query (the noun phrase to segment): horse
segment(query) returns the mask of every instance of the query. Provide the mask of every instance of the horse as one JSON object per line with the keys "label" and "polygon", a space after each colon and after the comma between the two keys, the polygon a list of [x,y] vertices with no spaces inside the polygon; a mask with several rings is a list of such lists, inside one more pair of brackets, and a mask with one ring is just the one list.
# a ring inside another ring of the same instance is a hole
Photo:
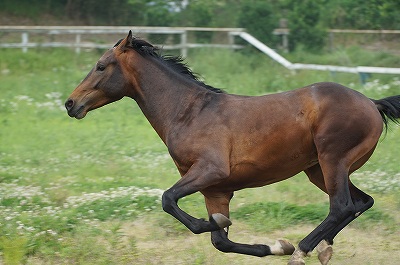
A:
{"label": "horse", "polygon": [[[370,99],[356,91],[336,83],[323,82],[280,93],[258,96],[233,95],[204,83],[184,62],[182,57],[162,55],[159,49],[143,39],[135,38],[130,30],[128,35],[103,54],[93,68],[75,89],[65,103],[68,115],[81,120],[90,111],[126,97],[133,98],[165,145],[181,176],[179,180],[162,194],[162,209],[174,217],[195,234],[210,232],[212,245],[220,251],[264,257],[270,255],[291,255],[288,265],[305,264],[304,259],[310,251],[317,248],[321,264],[327,264],[332,256],[332,246],[334,238],[343,228],[374,204],[373,198],[359,189],[351,182],[349,175],[366,163],[374,151],[385,126],[391,121],[399,124],[400,112],[400,94],[378,100]],[[235,191],[267,185],[287,179],[304,170],[310,181],[329,196],[329,214],[311,233],[301,240],[296,249],[288,240],[280,239],[273,245],[236,243],[228,239],[228,228],[232,223],[229,217],[229,205]],[[197,192],[203,193],[209,220],[196,218],[183,211],[178,205],[179,199]]]}

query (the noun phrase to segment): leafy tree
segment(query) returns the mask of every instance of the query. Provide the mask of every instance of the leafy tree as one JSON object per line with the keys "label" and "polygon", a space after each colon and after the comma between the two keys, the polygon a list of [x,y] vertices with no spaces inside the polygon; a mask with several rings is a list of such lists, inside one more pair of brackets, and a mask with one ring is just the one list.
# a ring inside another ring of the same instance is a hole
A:
{"label": "leafy tree", "polygon": [[126,25],[131,23],[131,18],[130,14],[126,0],[117,0],[113,1],[103,0],[68,0],[65,5],[65,9],[66,15],[70,18],[79,20],[83,21],[87,24],[92,25]]}
{"label": "leafy tree", "polygon": [[154,26],[171,26],[176,17],[178,12],[180,11],[179,7],[182,5],[181,0],[170,1],[162,0],[151,0],[153,1],[145,0],[125,0],[129,5],[129,12],[135,15],[139,19],[141,20],[139,25]]}
{"label": "leafy tree", "polygon": [[[202,1],[198,0],[192,0],[180,13],[175,23],[179,26],[196,27],[213,27],[213,9],[215,6],[215,2],[210,0],[206,0]],[[197,42],[210,42],[212,37],[212,32],[196,32],[194,33]]]}
{"label": "leafy tree", "polygon": [[326,29],[322,25],[320,21],[320,14],[325,0],[304,0],[300,1],[294,0],[289,0],[287,8],[290,10],[289,15],[289,27],[290,31],[289,40],[289,45],[291,50],[295,49],[299,44],[303,45],[305,49],[310,50],[319,50],[323,48],[325,40],[326,34]]}
{"label": "leafy tree", "polygon": [[243,1],[240,6],[240,10],[238,16],[238,26],[241,27],[246,28],[249,33],[253,35],[261,41],[265,43],[271,44],[276,42],[277,38],[272,34],[273,30],[279,26],[279,18],[278,14],[271,3],[267,1],[260,1],[254,0],[252,1]]}
{"label": "leafy tree", "polygon": [[371,0],[367,1],[361,0],[336,0],[332,1],[327,1],[324,16],[326,25],[331,28],[362,29],[400,29],[400,17],[398,13],[400,9],[400,1],[396,0]]}
{"label": "leafy tree", "polygon": [[209,0],[201,1],[197,0],[193,0],[177,15],[179,16],[176,21],[180,26],[199,27],[208,27],[212,25],[213,19],[213,8],[215,4],[214,2]]}
{"label": "leafy tree", "polygon": [[379,7],[380,21],[380,25],[382,29],[400,29],[400,17],[399,13],[400,9],[400,1],[396,0],[385,0],[387,1],[382,1],[382,3]]}

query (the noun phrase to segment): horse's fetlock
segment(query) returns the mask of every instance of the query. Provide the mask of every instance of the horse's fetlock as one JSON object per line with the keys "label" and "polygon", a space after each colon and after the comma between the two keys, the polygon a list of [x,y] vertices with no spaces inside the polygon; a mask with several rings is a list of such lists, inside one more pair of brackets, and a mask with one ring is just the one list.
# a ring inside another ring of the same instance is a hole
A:
{"label": "horse's fetlock", "polygon": [[230,248],[229,242],[228,244],[225,240],[221,239],[220,238],[216,239],[213,238],[212,241],[213,246],[217,249],[222,252],[230,252],[231,246]]}
{"label": "horse's fetlock", "polygon": [[301,241],[300,241],[298,245],[299,249],[300,250],[305,253],[308,253],[312,251],[314,249],[311,246],[311,244],[307,242],[306,243],[304,239]]}
{"label": "horse's fetlock", "polygon": [[305,263],[304,259],[307,255],[306,252],[303,251],[299,249],[297,250],[295,250],[290,259],[288,263],[288,265],[305,265]]}

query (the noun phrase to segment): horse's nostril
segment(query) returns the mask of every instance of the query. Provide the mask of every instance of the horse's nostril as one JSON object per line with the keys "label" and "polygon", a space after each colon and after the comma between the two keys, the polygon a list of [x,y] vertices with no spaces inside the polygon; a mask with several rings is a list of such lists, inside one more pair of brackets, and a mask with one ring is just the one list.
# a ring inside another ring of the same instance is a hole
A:
{"label": "horse's nostril", "polygon": [[74,105],[74,101],[72,99],[68,99],[65,104],[66,109],[68,110],[72,109],[72,108]]}

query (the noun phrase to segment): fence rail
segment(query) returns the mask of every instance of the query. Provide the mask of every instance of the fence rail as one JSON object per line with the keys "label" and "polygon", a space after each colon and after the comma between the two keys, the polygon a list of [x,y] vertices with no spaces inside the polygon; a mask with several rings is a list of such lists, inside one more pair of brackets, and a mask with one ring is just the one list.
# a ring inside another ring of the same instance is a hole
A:
{"label": "fence rail", "polygon": [[360,74],[361,81],[364,82],[365,74],[379,73],[380,74],[400,74],[400,68],[373,67],[367,66],[358,66],[352,67],[329,65],[307,64],[297,63],[293,63],[289,61],[275,51],[264,44],[246,32],[238,32],[234,33],[231,33],[238,36],[245,40],[264,53],[279,63],[286,68],[292,70],[300,70],[304,69],[313,70],[318,70],[336,72],[340,72],[355,73]]}
{"label": "fence rail", "polygon": [[331,29],[327,31],[330,33],[343,33],[360,34],[400,34],[400,30],[361,30],[343,29]]}
{"label": "fence rail", "polygon": [[[130,29],[135,34],[146,34],[150,33],[163,34],[176,34],[180,35],[180,43],[176,44],[162,44],[163,49],[180,49],[183,56],[187,56],[188,48],[209,47],[213,47],[237,49],[243,46],[235,44],[235,35],[246,41],[285,67],[290,70],[297,70],[304,69],[337,72],[358,73],[361,77],[371,73],[390,74],[400,74],[400,68],[392,68],[363,66],[349,67],[345,66],[323,65],[311,64],[293,63],[289,61],[272,49],[249,34],[242,28],[209,28],[187,27],[138,27],[124,26],[120,27],[106,26],[79,26],[74,27],[66,26],[0,26],[0,33],[21,33],[21,43],[0,43],[0,48],[21,48],[25,53],[29,48],[40,47],[68,47],[75,48],[75,51],[79,53],[82,48],[110,48],[114,43],[107,44],[103,44],[91,42],[83,42],[81,38],[81,34],[126,34]],[[188,32],[218,32],[227,34],[228,43],[218,44],[188,43]],[[29,34],[42,34],[53,35],[68,34],[75,35],[75,42],[29,42]],[[365,30],[361,31],[332,29],[330,33],[377,33],[375,30]],[[398,30],[379,30],[378,33],[396,34],[400,33]]]}
{"label": "fence rail", "polygon": [[[130,29],[135,34],[175,34],[180,35],[180,43],[176,44],[162,44],[163,48],[167,50],[172,49],[180,49],[183,56],[186,56],[189,48],[206,47],[233,48],[234,49],[243,47],[235,44],[230,34],[232,32],[240,32],[245,30],[242,28],[215,28],[193,27],[142,27],[120,26],[116,27],[112,26],[0,26],[0,33],[21,33],[21,42],[7,43],[0,43],[0,48],[21,48],[23,52],[27,52],[28,48],[41,47],[67,47],[74,48],[77,53],[81,52],[81,48],[108,48],[115,43],[104,44],[92,42],[83,42],[81,36],[84,34],[88,35],[99,34],[126,34]],[[193,43],[188,43],[188,32],[218,32],[227,34],[229,41],[227,44],[215,44]],[[34,34],[59,35],[75,35],[74,41],[62,42],[56,42],[52,41],[48,42],[30,42],[29,36]]]}

